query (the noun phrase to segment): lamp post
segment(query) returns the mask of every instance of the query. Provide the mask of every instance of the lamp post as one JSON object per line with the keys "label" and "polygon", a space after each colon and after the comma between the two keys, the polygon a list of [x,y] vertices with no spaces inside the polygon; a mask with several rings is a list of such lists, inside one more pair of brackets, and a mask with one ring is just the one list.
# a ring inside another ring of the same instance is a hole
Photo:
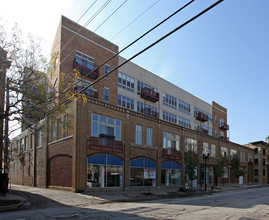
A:
{"label": "lamp post", "polygon": [[206,162],[209,158],[210,151],[208,148],[205,152],[205,148],[203,151],[203,159],[205,163],[204,165],[204,169],[205,177],[204,175],[205,185],[205,191],[207,191],[206,176],[207,178],[206,173]]}

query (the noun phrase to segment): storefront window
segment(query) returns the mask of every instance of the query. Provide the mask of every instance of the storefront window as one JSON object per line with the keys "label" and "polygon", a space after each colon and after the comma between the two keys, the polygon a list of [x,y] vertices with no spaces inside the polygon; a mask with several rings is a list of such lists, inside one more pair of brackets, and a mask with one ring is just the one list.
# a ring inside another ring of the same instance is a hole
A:
{"label": "storefront window", "polygon": [[132,160],[130,163],[130,186],[156,186],[156,163],[150,160],[143,158],[137,158],[139,159]]}
{"label": "storefront window", "polygon": [[87,167],[87,186],[88,188],[95,187],[123,187],[123,162],[121,159],[111,155],[104,154],[102,155],[96,155],[89,157],[88,156],[87,162],[88,166]]}
{"label": "storefront window", "polygon": [[169,161],[162,163],[161,170],[161,184],[167,186],[180,185],[181,183],[181,165],[175,162]]}
{"label": "storefront window", "polygon": [[[206,183],[209,184],[213,184],[213,167],[207,167],[206,170]],[[202,184],[204,184],[205,180],[204,182],[205,178],[204,168],[205,167],[201,168],[201,174],[202,180]]]}

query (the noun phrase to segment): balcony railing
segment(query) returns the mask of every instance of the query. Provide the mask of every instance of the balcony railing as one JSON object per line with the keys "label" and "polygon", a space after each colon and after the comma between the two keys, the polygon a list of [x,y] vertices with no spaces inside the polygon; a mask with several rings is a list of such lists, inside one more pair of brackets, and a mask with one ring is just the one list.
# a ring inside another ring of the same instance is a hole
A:
{"label": "balcony railing", "polygon": [[196,131],[200,132],[201,133],[208,134],[208,130],[205,128],[200,127],[196,127]]}
{"label": "balcony railing", "polygon": [[224,131],[229,130],[229,125],[223,122],[220,123],[220,129],[222,130],[226,130]]}
{"label": "balcony railing", "polygon": [[101,136],[100,134],[100,137],[89,137],[87,141],[87,148],[88,146],[91,150],[106,151],[121,153],[125,152],[124,151],[124,146],[122,141],[119,141],[115,140],[114,135],[113,137],[109,136]]}
{"label": "balcony railing", "polygon": [[[87,89],[80,93],[87,95],[85,96],[92,97],[98,99],[98,91],[92,90],[91,88],[87,88]],[[75,91],[82,91],[80,90],[84,89],[84,86],[82,86],[76,85],[74,88]]]}
{"label": "balcony railing", "polygon": [[153,109],[147,108],[143,108],[142,110],[141,108],[141,113],[146,114],[146,115],[158,118],[159,115],[158,112],[151,110]]}
{"label": "balcony railing", "polygon": [[141,97],[150,101],[155,102],[159,101],[159,93],[154,91],[155,90],[145,87],[141,90]]}
{"label": "balcony railing", "polygon": [[208,121],[208,115],[202,112],[198,112],[197,117],[196,115],[196,120],[202,121],[203,122]]}
{"label": "balcony railing", "polygon": [[94,64],[86,61],[82,62],[80,62],[80,61],[76,56],[73,61],[73,68],[78,70],[82,75],[86,75],[89,74],[88,76],[93,79],[96,79],[99,75],[99,69],[98,69],[94,71],[93,70],[94,68],[95,70],[97,66]]}

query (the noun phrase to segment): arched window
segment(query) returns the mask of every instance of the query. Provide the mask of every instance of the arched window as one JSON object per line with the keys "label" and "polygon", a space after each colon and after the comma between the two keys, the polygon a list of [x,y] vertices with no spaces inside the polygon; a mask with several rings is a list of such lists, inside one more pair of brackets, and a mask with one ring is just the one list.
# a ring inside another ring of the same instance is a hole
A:
{"label": "arched window", "polygon": [[148,159],[144,158],[137,158],[139,159],[135,159],[130,162],[130,186],[156,186],[156,163]]}
{"label": "arched window", "polygon": [[178,163],[171,161],[167,161],[163,163],[162,162],[161,169],[161,184],[166,186],[170,186],[181,185],[181,165]]}
{"label": "arched window", "polygon": [[87,186],[88,188],[95,187],[123,187],[123,160],[115,156],[106,154],[101,154],[103,155],[94,155],[87,158]]}

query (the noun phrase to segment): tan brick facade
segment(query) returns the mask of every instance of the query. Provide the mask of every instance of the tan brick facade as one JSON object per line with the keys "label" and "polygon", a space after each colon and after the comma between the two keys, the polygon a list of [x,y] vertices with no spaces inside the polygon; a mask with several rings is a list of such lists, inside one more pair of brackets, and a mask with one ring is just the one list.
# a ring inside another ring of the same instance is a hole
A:
{"label": "tan brick facade", "polygon": [[[33,170],[28,176],[23,163],[28,163],[26,159],[20,161],[15,157],[15,168],[12,172],[12,178],[15,183],[45,187],[57,187],[69,189],[73,191],[96,190],[105,190],[113,185],[112,189],[130,189],[141,188],[140,183],[134,180],[134,175],[143,179],[143,186],[149,184],[153,187],[175,186],[179,187],[185,185],[185,175],[184,170],[187,153],[186,144],[188,140],[196,142],[197,150],[193,155],[197,160],[197,186],[203,186],[203,173],[204,163],[202,154],[203,146],[209,146],[211,153],[207,166],[211,175],[207,174],[210,180],[209,185],[228,184],[239,183],[232,177],[229,162],[231,161],[230,154],[236,152],[237,156],[242,155],[240,167],[247,171],[242,183],[253,183],[253,167],[248,161],[248,155],[253,155],[255,150],[227,141],[227,127],[221,127],[220,118],[227,125],[227,110],[213,101],[211,113],[211,106],[185,92],[185,103],[188,97],[193,97],[192,103],[202,111],[212,114],[213,136],[205,133],[179,125],[176,117],[176,123],[169,122],[161,117],[149,116],[138,111],[118,106],[118,70],[92,86],[99,93],[97,98],[88,97],[88,102],[86,103],[75,100],[68,103],[66,113],[57,118],[48,120],[45,132],[46,138],[42,143],[42,147],[33,151],[36,155],[30,151],[27,155],[31,155],[28,166]],[[54,53],[60,51],[59,63],[51,77],[52,84],[61,91],[67,88],[68,83],[74,80],[72,73],[76,51],[87,58],[94,60],[94,65],[99,65],[119,51],[117,46],[66,18],[62,17],[56,36],[53,48]],[[227,170],[226,177],[218,179],[214,170],[217,165],[222,148],[227,148],[227,157],[229,161],[226,165]],[[117,57],[107,63],[111,70],[119,65],[119,59]],[[63,120],[67,114],[70,125],[66,134],[63,128]],[[60,73],[64,73],[66,77],[62,88],[56,83],[60,78]],[[188,119],[196,120],[192,112],[184,107],[183,110],[188,113]],[[104,88],[109,89],[109,101],[104,101]],[[104,66],[99,69],[99,78],[104,75]],[[161,98],[159,99],[151,105],[160,106]],[[88,82],[94,82],[95,78],[87,77]],[[144,104],[151,104],[152,100],[144,100]],[[165,147],[166,134],[169,134],[169,139]],[[137,165],[138,161],[143,161],[143,167]],[[212,125],[207,118],[203,123]],[[61,120],[61,128],[57,124],[57,120]],[[224,132],[223,138],[220,138],[220,131]],[[176,93],[177,88],[173,87],[171,91]],[[133,96],[137,95],[136,87],[134,89]],[[102,160],[94,161],[96,157],[103,158]],[[177,105],[172,111],[178,112]],[[36,158],[36,162],[30,162],[32,158]],[[102,117],[109,122],[100,121]],[[22,170],[21,176],[15,175]],[[96,116],[98,118],[97,122],[92,118]],[[27,132],[17,139],[23,138]],[[110,159],[115,161],[107,163]],[[168,102],[163,108],[167,108]],[[109,128],[108,123],[113,124]],[[148,144],[149,139],[153,142]],[[83,68],[79,67],[82,73]],[[126,90],[122,89],[122,94]],[[104,133],[103,129],[107,129]]]}

